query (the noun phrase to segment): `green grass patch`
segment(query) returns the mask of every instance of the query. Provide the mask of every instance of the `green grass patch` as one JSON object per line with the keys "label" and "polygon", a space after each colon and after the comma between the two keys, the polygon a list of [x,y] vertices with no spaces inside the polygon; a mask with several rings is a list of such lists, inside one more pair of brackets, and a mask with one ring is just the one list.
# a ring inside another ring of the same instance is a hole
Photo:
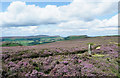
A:
{"label": "green grass patch", "polygon": [[100,54],[96,54],[91,56],[98,57],[104,57],[105,55]]}
{"label": "green grass patch", "polygon": [[89,45],[96,45],[93,43],[87,43],[87,45],[91,44]]}

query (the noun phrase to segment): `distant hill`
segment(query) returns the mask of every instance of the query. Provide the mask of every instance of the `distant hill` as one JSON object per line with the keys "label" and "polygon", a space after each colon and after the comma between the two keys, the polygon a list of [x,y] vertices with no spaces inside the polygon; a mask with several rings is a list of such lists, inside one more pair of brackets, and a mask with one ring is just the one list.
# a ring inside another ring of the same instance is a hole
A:
{"label": "distant hill", "polygon": [[69,36],[63,39],[67,40],[71,40],[84,38],[88,38],[88,36],[86,35],[73,35]]}
{"label": "distant hill", "polygon": [[105,36],[95,36],[98,37],[119,37],[120,35],[107,35]]}
{"label": "distant hill", "polygon": [[6,37],[1,37],[2,39],[7,38],[32,38],[45,37],[61,37],[57,35],[58,36],[54,36],[44,35],[37,35],[35,36],[18,36]]}
{"label": "distant hill", "polygon": [[[21,46],[21,45],[24,46],[36,45],[41,44],[54,42],[62,40],[63,40],[65,39],[59,36],[55,36],[41,35],[37,35],[35,36],[17,36],[7,37],[3,37],[1,38],[2,44],[2,46]],[[20,45],[18,45],[18,44],[19,44]]]}
{"label": "distant hill", "polygon": [[[81,39],[86,38],[93,38],[86,35],[73,35],[66,37],[62,37],[57,35],[57,36],[42,35],[37,35],[35,36],[18,36],[6,37],[2,37],[0,41],[1,43],[2,41],[2,45],[0,45],[1,46],[26,46],[37,45],[41,44],[50,43],[58,41],[71,40]],[[116,37],[120,36],[120,35],[113,35],[109,36],[96,36],[99,37]]]}

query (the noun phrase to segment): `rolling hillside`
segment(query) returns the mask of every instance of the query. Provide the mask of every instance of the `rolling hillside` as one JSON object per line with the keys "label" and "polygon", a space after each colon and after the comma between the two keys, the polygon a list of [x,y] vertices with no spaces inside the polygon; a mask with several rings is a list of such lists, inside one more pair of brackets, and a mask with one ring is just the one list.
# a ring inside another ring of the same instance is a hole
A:
{"label": "rolling hillside", "polygon": [[[38,45],[28,46],[22,46],[6,47],[2,47],[2,54],[0,54],[0,57],[2,57],[2,65],[3,71],[2,76],[6,78],[14,78],[19,77],[36,78],[50,76],[69,76],[80,76],[85,77],[83,76],[106,77],[115,77],[120,76],[118,73],[118,67],[120,60],[120,59],[118,56],[118,45],[119,47],[118,38],[120,38],[116,36],[112,37],[100,37],[86,38],[71,40],[67,40],[59,41],[51,43]],[[89,55],[88,52],[88,43],[92,43],[92,55]]]}

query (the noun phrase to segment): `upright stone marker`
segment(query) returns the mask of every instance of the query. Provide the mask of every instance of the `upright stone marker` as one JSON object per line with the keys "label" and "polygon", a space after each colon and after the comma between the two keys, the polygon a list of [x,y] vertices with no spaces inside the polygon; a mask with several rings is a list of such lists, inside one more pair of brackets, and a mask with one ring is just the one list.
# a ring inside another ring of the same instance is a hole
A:
{"label": "upright stone marker", "polygon": [[89,43],[88,48],[88,52],[91,56],[91,45]]}

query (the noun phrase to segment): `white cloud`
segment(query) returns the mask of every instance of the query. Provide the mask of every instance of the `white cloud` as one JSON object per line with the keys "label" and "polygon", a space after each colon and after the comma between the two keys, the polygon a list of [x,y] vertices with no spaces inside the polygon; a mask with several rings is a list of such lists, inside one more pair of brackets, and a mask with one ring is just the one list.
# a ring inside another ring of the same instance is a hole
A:
{"label": "white cloud", "polygon": [[72,21],[64,22],[59,24],[58,26],[62,28],[70,28],[68,29],[72,28],[70,29],[80,28],[84,28],[88,27],[87,22],[86,22],[79,20],[74,20]]}
{"label": "white cloud", "polygon": [[102,1],[98,3],[94,2],[90,2],[84,1],[83,0],[79,2],[78,0],[74,0],[71,4],[58,7],[54,5],[47,5],[46,7],[42,8],[38,7],[40,6],[31,5],[27,5],[25,4],[27,3],[18,1],[16,2],[12,2],[8,8],[6,12],[1,12],[0,14],[0,18],[4,18],[0,20],[0,25],[3,26],[27,26],[36,25],[49,24],[53,24],[60,23],[64,21],[68,21],[79,20],[89,21],[95,19],[96,16],[102,16],[108,14],[110,14],[114,12],[117,12],[117,2],[102,2]]}
{"label": "white cloud", "polygon": [[34,35],[37,31],[38,33],[38,27],[36,26],[28,26],[26,27],[6,27],[2,28],[2,32],[1,30],[3,36],[21,36],[19,35],[23,36],[30,35]]}
{"label": "white cloud", "polygon": [[118,26],[118,14],[114,16],[110,19],[105,21],[107,26]]}
{"label": "white cloud", "polygon": [[113,18],[101,20],[97,19],[95,19],[91,21],[78,20],[70,21],[62,23],[61,22],[58,26],[65,29],[99,29],[100,28],[104,30],[104,29],[109,28],[109,27],[114,29],[115,28],[118,26],[118,15],[114,15],[116,16],[111,17]]}
{"label": "white cloud", "polygon": [[96,2],[97,1],[93,2],[91,2],[84,0],[86,1],[82,0],[78,1],[80,0],[74,0],[70,5],[66,6],[62,6],[61,5],[60,10],[62,14],[62,16],[70,18],[68,19],[71,20],[78,19],[88,21],[93,19],[97,16],[103,16],[109,14],[113,14],[111,13],[117,12],[118,8],[117,10],[118,6],[117,7],[118,3],[116,2],[103,2],[106,0],[102,1]]}
{"label": "white cloud", "polygon": [[[115,0],[112,2],[112,0],[109,1],[105,0],[93,0],[93,2],[89,2],[88,0],[74,0],[71,4],[57,7],[58,6],[52,5],[47,5],[46,7],[42,8],[38,6],[34,5],[27,5],[25,4],[27,3],[18,1],[16,2],[12,2],[9,7],[8,7],[6,12],[0,12],[0,18],[3,18],[1,19],[0,20],[0,26],[5,27],[10,27],[8,28],[3,28],[3,33],[8,34],[11,32],[11,34],[21,34],[25,35],[32,34],[40,34],[38,33],[45,34],[43,33],[50,34],[54,34],[54,35],[58,33],[59,34],[63,33],[66,34],[86,34],[86,32],[93,32],[94,30],[94,34],[98,31],[102,31],[117,30],[116,26],[118,26],[118,14],[114,16],[113,16],[109,19],[98,19],[97,16],[101,17],[107,15],[112,15],[112,14],[117,12],[118,11],[117,7],[118,3],[114,1],[118,1],[116,0]],[[42,25],[45,26],[49,25],[50,24],[55,24],[50,26],[54,28],[47,28],[45,29],[40,28]],[[53,27],[57,27],[55,28]]]}
{"label": "white cloud", "polygon": [[4,12],[0,14],[0,17],[4,18],[0,20],[2,23],[0,23],[1,24],[3,25],[1,26],[24,26],[37,25],[42,24],[57,23],[59,21],[58,17],[59,15],[58,10],[59,9],[55,6],[50,5],[45,7],[46,8],[41,8],[37,6],[33,5],[27,5],[23,2],[19,2],[19,1],[11,3],[9,7],[8,8],[7,12]]}

